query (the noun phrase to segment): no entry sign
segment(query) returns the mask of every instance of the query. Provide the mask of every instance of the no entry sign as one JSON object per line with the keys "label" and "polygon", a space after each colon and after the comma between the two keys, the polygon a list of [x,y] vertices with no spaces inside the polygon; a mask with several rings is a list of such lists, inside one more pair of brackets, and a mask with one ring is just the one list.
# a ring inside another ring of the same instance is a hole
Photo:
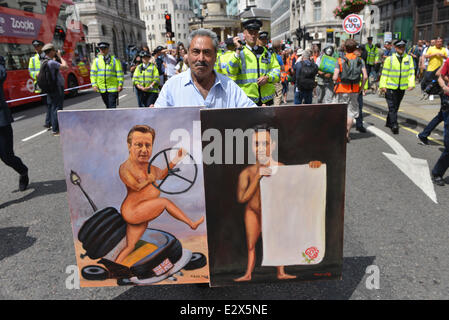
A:
{"label": "no entry sign", "polygon": [[343,24],[343,28],[347,34],[355,34],[361,31],[363,23],[362,17],[358,15],[354,14],[350,14],[344,19]]}

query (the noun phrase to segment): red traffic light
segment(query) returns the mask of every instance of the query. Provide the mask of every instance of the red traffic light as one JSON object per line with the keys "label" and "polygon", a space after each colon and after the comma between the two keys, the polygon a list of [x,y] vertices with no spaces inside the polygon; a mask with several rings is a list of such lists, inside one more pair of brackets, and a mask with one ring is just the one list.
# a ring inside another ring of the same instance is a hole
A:
{"label": "red traffic light", "polygon": [[171,15],[169,14],[165,14],[165,20],[170,20],[171,19]]}

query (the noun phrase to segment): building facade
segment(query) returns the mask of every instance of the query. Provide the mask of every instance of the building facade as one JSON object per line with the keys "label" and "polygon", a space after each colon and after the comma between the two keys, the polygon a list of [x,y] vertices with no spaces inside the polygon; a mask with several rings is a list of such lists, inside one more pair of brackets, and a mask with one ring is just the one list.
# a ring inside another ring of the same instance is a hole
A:
{"label": "building facade", "polygon": [[189,23],[190,30],[195,30],[201,28],[206,28],[214,31],[217,35],[220,42],[224,42],[227,37],[235,37],[239,31],[240,33],[240,20],[238,16],[229,15],[227,9],[227,0],[204,0],[198,5],[197,3],[193,9],[194,14]]}
{"label": "building facade", "polygon": [[380,22],[380,26],[376,35],[378,39],[378,42],[382,43],[385,39],[386,33],[391,33],[391,39],[404,39],[412,42],[413,38],[414,22],[413,13],[414,0],[398,0],[392,1],[380,0],[373,3],[379,8]]}
{"label": "building facade", "polygon": [[413,37],[415,42],[418,40],[430,40],[441,36],[446,44],[449,42],[449,0],[414,0],[413,9],[414,24]]}
{"label": "building facade", "polygon": [[283,40],[287,40],[291,38],[291,19],[290,4],[291,0],[271,0],[271,41]]}
{"label": "building facade", "polygon": [[140,15],[142,20],[145,22],[146,34],[146,41],[151,51],[160,45],[164,46],[167,44],[165,14],[167,13],[171,15],[173,36],[172,41],[186,43],[189,32],[189,20],[193,14],[187,1],[179,0],[139,0],[141,9]]}
{"label": "building facade", "polygon": [[[333,11],[339,4],[339,0],[290,0],[290,14],[291,18],[290,23],[290,36],[295,46],[299,46],[309,48],[312,44],[312,42],[320,43],[322,48],[326,43],[339,45],[341,41],[343,41],[349,37],[344,31],[342,27],[342,19],[334,16]],[[304,37],[300,42],[295,33],[297,28],[301,28],[304,33],[308,33],[311,39],[304,41]]]}
{"label": "building facade", "polygon": [[111,45],[110,49],[111,53],[117,56],[122,60],[128,59],[127,50],[129,45],[141,46],[145,43],[145,24],[140,18],[138,0],[74,0],[75,4],[81,20],[86,38],[86,42],[94,46],[103,41],[109,42]]}

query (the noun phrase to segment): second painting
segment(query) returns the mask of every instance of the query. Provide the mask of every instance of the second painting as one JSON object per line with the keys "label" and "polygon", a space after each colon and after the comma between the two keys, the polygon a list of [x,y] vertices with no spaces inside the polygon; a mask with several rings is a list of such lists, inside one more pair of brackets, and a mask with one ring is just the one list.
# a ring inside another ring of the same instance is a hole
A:
{"label": "second painting", "polygon": [[328,105],[283,107],[271,107],[254,109],[212,110],[201,111],[205,189],[211,286],[236,285],[256,282],[261,283],[281,281],[293,281],[340,278],[343,258],[343,228],[346,145],[345,139],[346,127],[346,106],[339,104]]}

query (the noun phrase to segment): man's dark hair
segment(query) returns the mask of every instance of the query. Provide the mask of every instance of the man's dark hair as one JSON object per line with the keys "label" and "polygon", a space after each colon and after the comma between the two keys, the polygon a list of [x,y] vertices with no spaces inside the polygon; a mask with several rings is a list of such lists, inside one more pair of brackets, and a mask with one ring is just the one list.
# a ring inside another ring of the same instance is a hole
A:
{"label": "man's dark hair", "polygon": [[152,135],[153,142],[154,144],[155,136],[155,130],[152,128],[146,125],[134,125],[129,132],[127,137],[127,141],[130,146],[132,139],[132,137],[133,133],[137,131],[143,133],[151,133]]}
{"label": "man's dark hair", "polygon": [[347,53],[353,53],[355,51],[357,44],[357,42],[355,40],[351,39],[347,39],[345,42],[345,49]]}

